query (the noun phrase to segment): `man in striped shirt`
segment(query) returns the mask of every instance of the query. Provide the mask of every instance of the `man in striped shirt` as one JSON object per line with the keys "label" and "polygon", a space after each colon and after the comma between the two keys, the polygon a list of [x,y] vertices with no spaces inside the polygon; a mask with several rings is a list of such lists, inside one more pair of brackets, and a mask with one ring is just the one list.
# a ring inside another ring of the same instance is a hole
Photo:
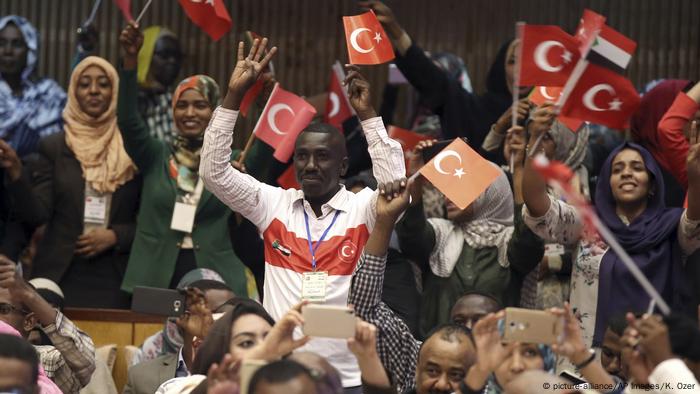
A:
{"label": "man in striped shirt", "polygon": [[[276,320],[302,298],[333,305],[346,305],[351,277],[368,236],[375,224],[377,193],[367,188],[355,194],[345,189],[339,182],[347,170],[348,160],[343,134],[328,124],[312,124],[297,137],[294,153],[294,170],[303,190],[286,190],[264,184],[230,166],[229,161],[234,128],[243,96],[275,53],[275,47],[263,58],[267,40],[255,42],[248,56],[244,58],[242,42],[239,46],[238,61],[229,81],[228,92],[221,106],[215,110],[205,135],[201,158],[200,175],[208,189],[233,210],[243,215],[257,227],[264,241],[265,260],[264,306]],[[381,183],[389,183],[389,193],[400,188],[406,173],[401,145],[389,138],[381,120],[371,106],[369,84],[356,67],[350,66],[346,83],[350,100],[361,121],[372,160],[374,176]],[[355,358],[349,351],[344,340],[314,339],[303,349],[321,354],[340,371],[346,392],[356,392],[361,383],[359,370]]]}

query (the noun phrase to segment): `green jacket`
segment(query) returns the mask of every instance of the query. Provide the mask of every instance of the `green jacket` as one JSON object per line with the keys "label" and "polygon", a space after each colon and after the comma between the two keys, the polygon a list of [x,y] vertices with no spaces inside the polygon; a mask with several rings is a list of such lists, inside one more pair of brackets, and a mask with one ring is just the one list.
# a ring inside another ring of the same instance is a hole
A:
{"label": "green jacket", "polygon": [[489,294],[497,298],[503,306],[518,306],[520,291],[524,277],[541,261],[544,251],[544,243],[522,222],[521,211],[522,205],[515,207],[514,223],[515,229],[508,245],[507,253],[510,266],[504,269],[498,262],[498,251],[496,247],[490,247],[478,249],[471,247],[465,241],[457,263],[451,275],[446,278],[435,276],[429,267],[428,260],[436,244],[435,232],[425,217],[421,203],[408,209],[396,229],[401,249],[404,254],[421,265],[423,273],[423,289],[420,328],[421,334],[425,335],[438,325],[449,322],[452,307],[461,296],[468,292],[477,291]]}
{"label": "green jacket", "polygon": [[[126,151],[137,166],[143,177],[143,187],[135,237],[122,286],[123,290],[131,292],[134,286],[168,287],[175,267],[184,233],[169,229],[177,193],[176,181],[169,175],[170,148],[165,143],[150,136],[148,127],[139,114],[137,108],[137,83],[136,70],[130,71],[120,70],[120,81],[117,111],[118,125],[122,134]],[[196,211],[195,222],[192,233],[194,252],[198,267],[213,269],[220,274],[237,295],[247,295],[244,266],[233,250],[229,236],[229,220],[233,212],[224,204],[205,189],[202,194]]]}

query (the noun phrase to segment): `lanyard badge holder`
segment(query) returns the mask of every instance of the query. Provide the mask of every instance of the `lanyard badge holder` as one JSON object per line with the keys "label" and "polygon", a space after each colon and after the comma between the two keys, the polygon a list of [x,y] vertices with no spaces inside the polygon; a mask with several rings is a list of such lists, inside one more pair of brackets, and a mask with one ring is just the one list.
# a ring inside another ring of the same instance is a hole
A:
{"label": "lanyard badge holder", "polygon": [[108,214],[110,209],[112,193],[101,193],[94,190],[87,181],[85,185],[84,208],[83,233],[85,234],[97,228],[107,228],[109,224],[109,219]]}
{"label": "lanyard badge holder", "polygon": [[202,194],[204,185],[201,179],[199,179],[193,193],[189,193],[183,196],[178,196],[175,203],[171,224],[171,229],[189,234],[191,233],[194,225],[196,211],[198,203]]}
{"label": "lanyard badge holder", "polygon": [[317,263],[315,254],[319,247],[336,221],[341,211],[336,211],[331,223],[326,229],[314,247],[312,244],[308,215],[304,210],[304,216],[307,235],[307,240],[312,261],[312,271],[303,273],[302,284],[302,299],[314,302],[325,302],[327,285],[328,271],[317,271]]}

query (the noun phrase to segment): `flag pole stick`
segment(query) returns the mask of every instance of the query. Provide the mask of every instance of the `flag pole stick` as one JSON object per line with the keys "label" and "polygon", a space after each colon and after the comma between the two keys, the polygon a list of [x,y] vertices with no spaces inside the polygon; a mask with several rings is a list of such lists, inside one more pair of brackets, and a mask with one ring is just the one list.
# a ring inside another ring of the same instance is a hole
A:
{"label": "flag pole stick", "polygon": [[138,16],[135,21],[136,24],[138,24],[144,15],[146,11],[150,6],[152,2],[152,0],[148,0],[141,12]]}
{"label": "flag pole stick", "polygon": [[96,13],[100,5],[102,0],[95,0],[93,7],[89,16],[83,24],[83,26],[87,26],[91,24],[94,20],[96,15]]}
{"label": "flag pole stick", "polygon": [[[522,49],[522,30],[525,23],[521,21],[516,23],[515,27],[516,33],[516,40],[518,43],[518,49],[516,55],[516,60],[514,78],[512,89],[512,101],[511,114],[512,118],[511,127],[517,126],[518,104],[520,93],[520,73]],[[511,152],[509,159],[509,167],[511,175],[514,171],[514,152]]]}
{"label": "flag pole stick", "polygon": [[256,136],[254,130],[253,130],[250,135],[244,148],[237,162],[242,165],[244,161],[248,152],[251,147],[253,142],[254,142]]}

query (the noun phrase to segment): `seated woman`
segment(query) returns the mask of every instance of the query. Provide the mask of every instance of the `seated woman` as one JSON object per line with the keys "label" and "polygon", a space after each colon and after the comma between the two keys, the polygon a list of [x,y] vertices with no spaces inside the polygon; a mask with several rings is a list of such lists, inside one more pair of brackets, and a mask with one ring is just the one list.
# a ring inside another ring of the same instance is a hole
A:
{"label": "seated woman", "polygon": [[4,48],[11,47],[10,57],[5,51],[0,68],[0,138],[8,142],[21,158],[36,151],[40,138],[62,130],[62,120],[61,116],[66,100],[66,94],[56,82],[50,79],[36,77],[36,67],[38,60],[38,32],[25,18],[13,14],[0,18],[0,43]]}
{"label": "seated woman", "polygon": [[197,74],[181,82],[175,92],[172,105],[178,135],[172,145],[149,135],[149,129],[137,110],[137,56],[143,37],[134,25],[130,25],[122,32],[120,40],[124,56],[117,116],[127,151],[143,175],[144,185],[134,243],[122,288],[130,293],[134,286],[174,287],[186,273],[196,268],[209,268],[221,274],[236,295],[247,296],[246,277],[243,265],[234,252],[229,237],[229,227],[232,211],[203,187],[198,172],[203,135],[213,111],[219,100],[219,87],[211,77]]}
{"label": "seated woman", "polygon": [[[514,205],[513,194],[505,174],[499,169],[500,175],[470,206],[462,210],[450,202],[446,203],[447,219],[426,219],[421,201],[423,179],[417,179],[412,204],[396,228],[400,246],[405,255],[420,264],[424,272],[420,330],[424,336],[436,326],[450,321],[451,308],[461,296],[470,291],[478,291],[493,295],[503,305],[517,305],[522,280],[542,259],[544,244],[516,218],[514,224]],[[413,153],[409,172],[414,173],[423,165],[422,150],[432,145],[433,141],[420,142]]]}
{"label": "seated woman", "polygon": [[[595,197],[595,208],[600,219],[610,230],[652,284],[673,309],[683,305],[681,252],[687,256],[700,247],[700,145],[694,146],[687,162],[689,183],[689,207],[686,211],[676,208],[666,208],[664,202],[664,185],[659,166],[647,150],[635,143],[625,143],[612,152],[604,164],[597,185]],[[571,301],[575,315],[580,322],[587,346],[600,346],[608,319],[615,314],[630,311],[647,310],[650,298],[622,262],[603,240],[593,236],[583,237],[583,222],[576,208],[547,194],[546,185],[539,174],[532,167],[532,159],[527,158],[523,182],[526,207],[524,211],[525,222],[532,230],[546,241],[567,244],[577,243],[572,274]],[[530,136],[529,145],[531,151],[538,132]]]}
{"label": "seated woman", "polygon": [[129,308],[129,294],[119,291],[135,231],[141,180],[136,175],[136,168],[127,154],[117,125],[116,110],[119,80],[115,69],[106,60],[96,57],[88,57],[76,66],[71,77],[66,108],[64,112],[64,131],[42,139],[39,145],[39,156],[30,181],[21,176],[21,164],[18,159],[8,172],[13,181],[7,188],[14,197],[18,218],[34,226],[47,223],[44,236],[38,246],[32,272],[32,277],[45,277],[57,282],[64,292],[67,307]]}

